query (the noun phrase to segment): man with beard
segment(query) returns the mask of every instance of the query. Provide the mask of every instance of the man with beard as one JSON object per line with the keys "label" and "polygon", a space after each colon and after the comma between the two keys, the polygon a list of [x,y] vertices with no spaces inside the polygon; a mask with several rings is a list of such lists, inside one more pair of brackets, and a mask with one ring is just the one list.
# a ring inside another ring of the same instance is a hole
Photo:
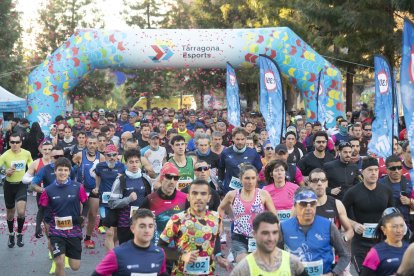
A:
{"label": "man with beard", "polygon": [[368,155],[367,154],[368,146],[370,139],[371,141],[372,133],[372,127],[371,123],[365,123],[361,126],[363,126],[363,135],[361,139],[361,147],[360,154],[364,156]]}
{"label": "man with beard", "polygon": [[77,134],[78,132],[83,130],[83,127],[81,118],[78,116],[74,116],[73,118],[74,124],[72,128],[75,136],[77,136]]}
{"label": "man with beard", "polygon": [[223,141],[222,135],[221,132],[217,131],[215,131],[212,133],[211,150],[212,152],[218,155],[220,155],[222,152],[226,147],[222,145]]}
{"label": "man with beard", "polygon": [[[114,249],[115,239],[116,236],[114,232],[115,230],[115,226],[104,222],[108,213],[108,203],[113,183],[118,175],[119,174],[123,174],[125,171],[125,166],[121,162],[117,161],[117,150],[116,146],[110,144],[106,146],[105,151],[105,162],[100,162],[96,167],[95,172],[96,188],[92,191],[99,194],[100,204],[100,225],[98,229],[101,233],[106,233],[105,240],[105,246],[107,250]],[[103,232],[101,228],[105,228]]]}
{"label": "man with beard", "polygon": [[90,249],[95,249],[95,242],[91,239],[92,233],[94,229],[99,207],[99,194],[94,192],[96,186],[96,182],[91,174],[91,170],[94,164],[105,161],[104,156],[100,154],[97,150],[97,137],[92,136],[87,139],[87,145],[86,149],[78,153],[73,157],[73,161],[78,167],[77,180],[82,183],[88,196],[88,204],[90,208],[88,214],[88,223],[86,231],[86,236],[84,242],[86,247]]}
{"label": "man with beard", "polygon": [[[196,180],[191,184],[187,197],[190,204],[190,208],[171,217],[160,237],[158,245],[163,248],[169,261],[174,261],[173,275],[185,275],[189,274],[208,275],[214,275],[215,267],[215,263],[217,262],[228,271],[230,270],[230,263],[222,255],[219,234],[221,220],[216,212],[207,209],[207,204],[211,198],[209,182],[202,180]],[[168,247],[174,241],[175,248]]]}
{"label": "man with beard", "polygon": [[85,120],[84,125],[84,131],[87,137],[91,136],[93,130],[92,127],[91,121],[89,118]]}
{"label": "man with beard", "polygon": [[358,138],[354,137],[350,138],[349,142],[351,145],[352,149],[351,160],[350,162],[356,165],[358,169],[359,173],[362,169],[362,158],[360,155],[360,141]]}
{"label": "man with beard", "polygon": [[279,221],[277,216],[271,212],[265,212],[256,216],[253,222],[253,235],[256,241],[256,251],[248,256],[236,265],[229,276],[252,276],[261,275],[265,276],[269,275],[291,275],[304,276],[308,274],[299,259],[295,256],[277,247],[279,240],[280,231],[279,228]]}
{"label": "man with beard", "polygon": [[314,150],[311,152],[309,152],[299,161],[298,166],[304,176],[308,176],[311,171],[316,168],[322,168],[325,163],[333,160],[335,158],[331,154],[325,151],[327,146],[328,139],[328,135],[323,131],[317,131],[313,136],[313,140]]}
{"label": "man with beard", "polygon": [[356,165],[351,163],[352,147],[350,143],[346,142],[341,142],[338,147],[339,153],[339,159],[328,162],[323,165],[323,168],[327,175],[327,178],[329,183],[327,189],[327,194],[332,196],[337,199],[341,200],[348,189],[353,186],[359,181],[358,176],[358,169]]}

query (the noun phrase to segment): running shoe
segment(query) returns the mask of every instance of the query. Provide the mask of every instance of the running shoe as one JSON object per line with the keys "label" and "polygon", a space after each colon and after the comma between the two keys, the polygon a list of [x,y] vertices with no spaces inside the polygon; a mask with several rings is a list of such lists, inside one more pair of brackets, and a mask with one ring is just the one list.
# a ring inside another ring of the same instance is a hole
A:
{"label": "running shoe", "polygon": [[17,244],[19,247],[23,247],[24,246],[23,239],[23,234],[21,233],[17,233]]}
{"label": "running shoe", "polygon": [[94,249],[95,247],[95,242],[92,240],[85,240],[84,243],[85,247],[89,249]]}
{"label": "running shoe", "polygon": [[56,269],[56,265],[55,261],[52,261],[52,265],[50,270],[49,273],[50,274],[52,275],[55,274]]}
{"label": "running shoe", "polygon": [[11,233],[9,233],[8,246],[9,248],[13,248],[15,245],[15,233],[13,232]]}
{"label": "running shoe", "polygon": [[67,257],[65,257],[65,268],[70,268],[69,262],[69,258]]}
{"label": "running shoe", "polygon": [[103,226],[99,226],[101,227],[98,227],[98,232],[101,234],[105,234],[106,232],[104,227]]}

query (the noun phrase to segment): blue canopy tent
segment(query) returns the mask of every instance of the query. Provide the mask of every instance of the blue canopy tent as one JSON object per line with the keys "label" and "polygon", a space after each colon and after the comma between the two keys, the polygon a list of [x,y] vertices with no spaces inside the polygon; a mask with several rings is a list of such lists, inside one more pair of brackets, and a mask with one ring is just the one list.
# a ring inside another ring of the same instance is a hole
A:
{"label": "blue canopy tent", "polygon": [[13,94],[2,87],[0,85],[0,117],[3,117],[5,121],[11,120],[14,117],[23,117],[24,114],[27,110],[27,100],[23,98],[21,98]]}

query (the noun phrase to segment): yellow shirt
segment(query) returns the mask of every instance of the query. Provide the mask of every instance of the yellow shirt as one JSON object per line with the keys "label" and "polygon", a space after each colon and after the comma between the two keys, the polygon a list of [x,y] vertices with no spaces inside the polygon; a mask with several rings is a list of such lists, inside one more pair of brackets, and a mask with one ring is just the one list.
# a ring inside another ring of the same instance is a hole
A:
{"label": "yellow shirt", "polygon": [[21,149],[19,153],[15,153],[11,150],[7,150],[4,154],[0,156],[0,167],[5,167],[5,169],[10,169],[13,165],[16,169],[12,176],[8,177],[6,177],[6,181],[11,182],[21,182],[24,175],[26,171],[28,166],[33,162],[30,152],[26,150],[22,149]]}
{"label": "yellow shirt", "polygon": [[272,272],[268,272],[261,270],[259,266],[258,266],[254,257],[253,254],[249,254],[246,258],[247,262],[248,262],[250,273],[251,276],[259,275],[264,276],[276,276],[280,275],[287,276],[291,275],[290,264],[290,257],[289,253],[283,250],[282,251],[282,261],[280,266],[277,270]]}

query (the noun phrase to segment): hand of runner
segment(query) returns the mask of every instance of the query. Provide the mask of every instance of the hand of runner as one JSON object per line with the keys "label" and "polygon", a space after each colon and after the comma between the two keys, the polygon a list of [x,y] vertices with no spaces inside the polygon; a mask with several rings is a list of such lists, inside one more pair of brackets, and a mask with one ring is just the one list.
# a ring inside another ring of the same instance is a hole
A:
{"label": "hand of runner", "polygon": [[233,268],[231,263],[225,258],[221,257],[223,256],[218,256],[216,259],[218,264],[222,267],[226,269],[227,272],[230,272],[232,269]]}
{"label": "hand of runner", "polygon": [[332,188],[331,193],[333,195],[338,195],[341,191],[341,187],[338,187],[333,189]]}
{"label": "hand of runner", "polygon": [[404,196],[401,195],[400,198],[401,203],[404,205],[410,205],[410,199],[408,197]]}
{"label": "hand of runner", "polygon": [[10,177],[10,175],[11,177],[16,170],[15,167],[12,167],[6,170],[6,176]]}
{"label": "hand of runner", "polygon": [[137,194],[134,192],[132,192],[129,197],[131,200],[131,201],[135,201],[137,198]]}
{"label": "hand of runner", "polygon": [[181,258],[185,263],[192,263],[196,261],[198,256],[198,252],[200,251],[196,250],[193,250],[195,251],[191,251],[183,254]]}
{"label": "hand of runner", "polygon": [[97,195],[98,193],[98,188],[94,188],[92,191],[92,193]]}
{"label": "hand of runner", "polygon": [[354,226],[354,231],[359,234],[362,235],[364,233],[365,229],[365,228],[362,224],[356,223]]}

